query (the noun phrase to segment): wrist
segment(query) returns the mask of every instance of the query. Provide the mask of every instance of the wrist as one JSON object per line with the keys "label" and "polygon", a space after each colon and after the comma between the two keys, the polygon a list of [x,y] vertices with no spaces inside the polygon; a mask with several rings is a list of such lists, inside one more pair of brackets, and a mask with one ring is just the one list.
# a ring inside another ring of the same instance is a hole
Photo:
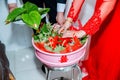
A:
{"label": "wrist", "polygon": [[60,20],[61,21],[60,19],[64,18],[64,13],[62,12],[57,12],[56,20]]}
{"label": "wrist", "polygon": [[57,16],[63,16],[65,14],[62,12],[57,12]]}
{"label": "wrist", "polygon": [[66,21],[67,22],[71,23],[71,25],[73,21],[72,18],[67,18]]}

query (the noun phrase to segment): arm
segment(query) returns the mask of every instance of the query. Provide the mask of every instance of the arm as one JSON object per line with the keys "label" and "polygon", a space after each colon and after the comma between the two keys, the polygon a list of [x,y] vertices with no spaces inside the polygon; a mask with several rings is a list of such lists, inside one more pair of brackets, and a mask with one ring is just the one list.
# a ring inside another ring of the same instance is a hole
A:
{"label": "arm", "polygon": [[101,24],[105,19],[110,12],[112,11],[117,0],[103,0],[103,1],[99,7],[97,8],[96,9],[93,15],[88,21],[85,25],[82,30],[86,32],[86,34],[90,34],[90,35],[94,34],[98,31]]}
{"label": "arm", "polygon": [[66,4],[66,0],[57,0],[57,11],[56,22],[57,20],[58,24],[63,25],[64,21],[65,23],[64,12]]}
{"label": "arm", "polygon": [[82,5],[85,0],[73,0],[70,10],[69,10],[67,18],[62,28],[60,28],[59,32],[58,33],[64,32],[63,33],[71,26],[73,21],[75,22],[77,19],[79,15]]}
{"label": "arm", "polygon": [[62,37],[71,37],[76,36],[80,38],[88,34],[91,35],[95,34],[99,29],[101,24],[105,19],[110,12],[112,11],[117,0],[103,0],[103,1],[100,5],[100,6],[96,8],[93,15],[88,21],[82,29],[83,30],[78,31],[74,32],[76,31],[68,31],[62,35],[64,36]]}
{"label": "arm", "polygon": [[68,14],[67,18],[70,22],[74,21],[74,23],[77,19],[79,15],[82,5],[83,4],[85,0],[73,0],[72,5]]}
{"label": "arm", "polygon": [[10,12],[17,7],[17,3],[16,0],[7,0],[9,12]]}

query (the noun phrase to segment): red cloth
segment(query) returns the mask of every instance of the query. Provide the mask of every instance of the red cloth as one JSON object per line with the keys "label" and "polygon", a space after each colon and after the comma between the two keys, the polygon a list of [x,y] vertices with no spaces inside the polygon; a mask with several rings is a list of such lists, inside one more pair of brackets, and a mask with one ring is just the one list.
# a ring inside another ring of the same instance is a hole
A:
{"label": "red cloth", "polygon": [[84,0],[78,1],[80,0],[73,0],[72,4],[70,8],[70,11],[68,12],[68,16],[66,16],[72,18],[74,22],[76,21],[79,15],[79,13],[81,9],[82,3],[83,5]]}
{"label": "red cloth", "polygon": [[[84,63],[83,63],[87,70],[89,75],[82,80],[120,80],[120,0],[117,0],[117,2],[114,9],[104,21],[100,27],[100,29],[97,33],[92,36],[91,44],[90,49],[89,57],[88,60],[84,61]],[[96,0],[101,2],[103,0]],[[97,4],[100,4],[98,1]]]}

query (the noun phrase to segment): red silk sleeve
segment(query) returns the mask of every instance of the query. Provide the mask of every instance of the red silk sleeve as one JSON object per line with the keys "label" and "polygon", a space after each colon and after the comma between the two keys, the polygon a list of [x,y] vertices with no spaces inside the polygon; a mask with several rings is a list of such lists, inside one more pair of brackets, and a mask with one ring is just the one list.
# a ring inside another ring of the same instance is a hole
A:
{"label": "red silk sleeve", "polygon": [[85,25],[82,29],[83,30],[87,33],[86,34],[92,35],[98,31],[100,26],[102,22],[100,16],[101,11],[99,9],[97,10],[96,11],[94,14]]}
{"label": "red silk sleeve", "polygon": [[[113,10],[116,0],[104,0],[100,3],[98,2],[99,0],[97,2],[97,3],[94,14],[93,15],[88,21],[82,29],[83,30],[87,33],[85,34],[93,35],[94,34],[99,30],[100,26],[105,19],[112,10]],[[99,3],[99,7],[98,5]]]}
{"label": "red silk sleeve", "polygon": [[70,10],[68,14],[68,17],[73,19],[74,23],[76,21],[79,15],[81,9],[82,3],[83,5],[84,0],[73,0]]}

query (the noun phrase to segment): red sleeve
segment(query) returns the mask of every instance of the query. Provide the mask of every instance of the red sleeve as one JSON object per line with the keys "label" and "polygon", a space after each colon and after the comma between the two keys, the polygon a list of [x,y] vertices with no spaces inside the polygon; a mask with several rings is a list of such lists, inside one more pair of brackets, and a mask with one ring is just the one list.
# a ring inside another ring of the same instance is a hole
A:
{"label": "red sleeve", "polygon": [[86,34],[92,35],[98,31],[100,26],[102,22],[100,16],[101,11],[99,9],[97,10],[96,11],[94,14],[85,25],[82,29],[83,30],[87,33]]}
{"label": "red sleeve", "polygon": [[74,23],[76,21],[79,15],[81,9],[82,3],[83,5],[84,0],[73,0],[70,10],[68,14],[68,17],[73,19]]}
{"label": "red sleeve", "polygon": [[[105,19],[114,8],[114,6],[116,2],[116,0],[101,0],[103,1],[99,3],[99,1],[99,0],[97,2],[97,7],[96,5],[95,11],[93,15],[88,21],[82,29],[83,30],[88,34],[93,35],[94,34],[99,30],[100,26]],[[99,7],[98,5],[99,4]]]}

